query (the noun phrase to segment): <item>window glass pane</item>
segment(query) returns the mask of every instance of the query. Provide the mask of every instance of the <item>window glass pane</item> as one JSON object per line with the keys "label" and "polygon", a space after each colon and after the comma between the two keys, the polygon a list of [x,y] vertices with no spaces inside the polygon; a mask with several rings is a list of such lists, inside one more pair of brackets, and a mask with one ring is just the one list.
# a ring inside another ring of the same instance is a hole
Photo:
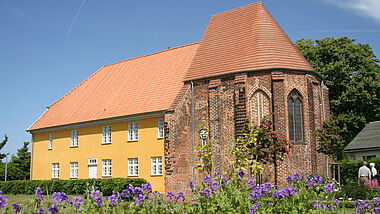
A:
{"label": "window glass pane", "polygon": [[292,98],[289,98],[288,101],[288,113],[289,129],[289,140],[293,141],[295,140],[295,136],[294,121],[294,102]]}
{"label": "window glass pane", "polygon": [[296,100],[296,126],[297,138],[297,142],[302,142],[303,140],[303,129],[302,124],[303,126],[302,119],[302,105],[301,100],[302,99],[298,98]]}

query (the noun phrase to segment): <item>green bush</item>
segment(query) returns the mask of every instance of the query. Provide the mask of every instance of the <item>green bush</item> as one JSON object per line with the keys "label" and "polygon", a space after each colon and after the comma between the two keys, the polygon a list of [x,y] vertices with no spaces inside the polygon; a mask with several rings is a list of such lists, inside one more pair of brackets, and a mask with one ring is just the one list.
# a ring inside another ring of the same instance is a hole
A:
{"label": "green bush", "polygon": [[[343,160],[339,162],[340,166],[340,170],[341,180],[342,184],[346,184],[354,182],[357,182],[358,176],[358,171],[359,169],[362,165],[363,161],[355,161]],[[374,159],[365,160],[369,163],[368,164],[371,162],[375,163],[377,168],[379,168],[380,166],[380,158],[372,158]]]}
{"label": "green bush", "polygon": [[0,190],[5,194],[34,194],[35,188],[40,187],[44,193],[49,194],[56,192],[64,192],[67,194],[85,194],[86,190],[93,187],[97,189],[101,190],[104,195],[111,195],[112,191],[116,191],[120,192],[128,187],[130,183],[134,186],[140,186],[146,183],[145,179],[133,178],[135,179],[127,178],[111,178],[109,179],[89,179],[67,180],[28,180],[2,181],[0,183]]}
{"label": "green bush", "polygon": [[347,183],[349,184],[345,184],[336,195],[337,198],[343,197],[345,199],[351,198],[354,200],[362,199],[363,200],[367,199],[371,196],[370,195],[371,190],[367,187],[363,185],[359,185],[358,183]]}

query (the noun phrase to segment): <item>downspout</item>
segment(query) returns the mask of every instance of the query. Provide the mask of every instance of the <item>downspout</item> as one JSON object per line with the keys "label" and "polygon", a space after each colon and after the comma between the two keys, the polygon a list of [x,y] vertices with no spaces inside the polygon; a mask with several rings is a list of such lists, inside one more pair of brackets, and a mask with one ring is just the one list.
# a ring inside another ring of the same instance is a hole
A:
{"label": "downspout", "polygon": [[[323,91],[324,93],[323,85],[324,87],[323,81],[322,79],[321,85],[321,89],[322,103],[323,120],[324,123],[325,121],[325,107],[324,98],[324,94]],[[326,176],[328,180],[329,176],[329,171],[328,167],[329,169],[328,156],[326,155],[325,154],[326,158]]]}
{"label": "downspout", "polygon": [[33,166],[33,157],[34,151],[33,153],[34,148],[34,144],[33,135],[31,132],[31,155],[30,170],[30,180],[32,180]]}
{"label": "downspout", "polygon": [[192,150],[193,166],[193,179],[194,185],[196,185],[195,172],[195,150],[194,152],[195,147],[195,143],[194,132],[195,128],[194,119],[194,85],[192,80],[191,83],[191,90],[192,96],[191,94],[192,100],[192,131]]}

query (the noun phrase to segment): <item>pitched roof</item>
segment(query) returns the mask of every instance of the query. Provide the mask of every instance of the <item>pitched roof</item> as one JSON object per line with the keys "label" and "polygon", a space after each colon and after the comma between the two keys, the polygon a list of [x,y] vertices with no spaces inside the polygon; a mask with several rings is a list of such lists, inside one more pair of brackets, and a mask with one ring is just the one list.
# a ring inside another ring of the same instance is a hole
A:
{"label": "pitched roof", "polygon": [[298,49],[292,42],[260,2],[257,2],[252,4],[238,8],[212,16],[208,26],[189,70],[186,74],[184,81],[225,74],[238,71],[262,69],[283,68],[309,70],[314,70]]}
{"label": "pitched roof", "polygon": [[376,149],[380,149],[380,121],[373,121],[375,122],[370,122],[365,128],[361,130],[357,136],[348,144],[344,150],[346,152],[350,152],[364,150]]}
{"label": "pitched roof", "polygon": [[29,131],[43,128],[52,127],[83,122],[135,114],[151,112],[169,109],[183,85],[182,81],[187,70],[200,43],[195,43],[162,51],[157,53],[135,58],[104,66],[60,99],[51,105],[49,109],[28,129]]}

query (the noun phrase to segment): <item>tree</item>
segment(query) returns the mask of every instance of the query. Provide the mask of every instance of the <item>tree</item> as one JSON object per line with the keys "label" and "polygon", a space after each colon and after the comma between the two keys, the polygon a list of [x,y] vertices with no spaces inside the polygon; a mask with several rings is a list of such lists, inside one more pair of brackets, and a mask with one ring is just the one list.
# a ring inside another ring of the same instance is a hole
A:
{"label": "tree", "polygon": [[12,176],[17,180],[25,180],[29,179],[30,173],[30,169],[31,153],[27,150],[29,150],[28,145],[29,147],[29,142],[24,142],[24,143],[23,147],[17,150],[17,156],[12,156],[11,163],[12,165],[13,163],[16,170],[13,172],[16,173],[16,174]]}
{"label": "tree", "polygon": [[326,85],[329,89],[330,107],[332,114],[332,118],[338,120],[341,131],[342,138],[346,145],[364,128],[366,124],[372,121],[380,120],[380,68],[379,61],[374,54],[371,47],[367,44],[355,44],[355,40],[344,37],[339,38],[326,38],[319,40],[303,39],[296,42],[296,45],[318,73],[319,72],[323,77]]}
{"label": "tree", "polygon": [[[4,136],[5,139],[0,143],[0,150],[3,148],[8,140],[8,138],[5,134],[5,138]],[[6,154],[4,154],[0,153],[0,160],[4,159],[6,156]]]}
{"label": "tree", "polygon": [[293,143],[287,140],[286,136],[278,132],[273,129],[273,123],[265,117],[261,122],[260,125],[255,125],[251,126],[248,120],[246,123],[244,130],[241,137],[236,141],[235,146],[233,153],[235,160],[235,165],[239,166],[240,165],[242,166],[247,165],[252,172],[257,173],[261,173],[262,167],[258,162],[265,164],[268,163],[274,164],[275,176],[275,183],[277,186],[277,165],[278,161],[282,161],[287,153],[292,150]]}
{"label": "tree", "polygon": [[337,120],[332,120],[330,121],[325,121],[322,128],[317,130],[314,132],[314,136],[316,136],[319,142],[319,145],[318,152],[322,153],[331,157],[336,161],[341,160],[343,157],[343,150],[345,146],[345,142],[341,136],[341,131]]}

